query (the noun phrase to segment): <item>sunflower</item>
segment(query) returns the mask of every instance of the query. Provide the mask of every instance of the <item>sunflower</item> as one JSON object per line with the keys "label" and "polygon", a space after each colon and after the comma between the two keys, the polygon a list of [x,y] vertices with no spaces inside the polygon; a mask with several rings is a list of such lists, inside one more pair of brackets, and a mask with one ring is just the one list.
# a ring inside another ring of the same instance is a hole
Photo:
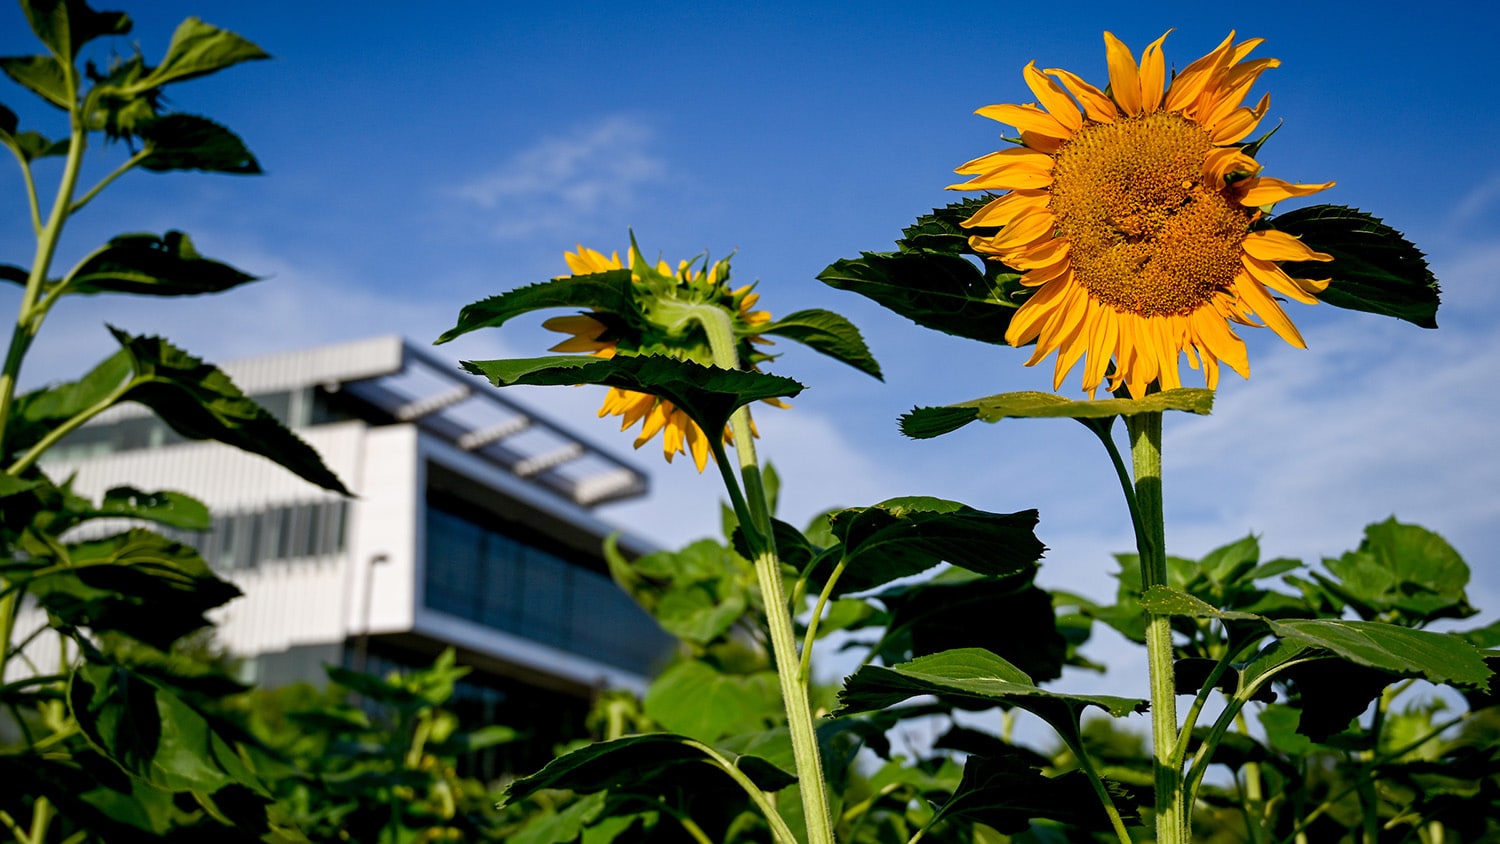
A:
{"label": "sunflower", "polygon": [[1215,50],[1167,80],[1161,37],[1146,48],[1138,65],[1128,47],[1108,32],[1104,34],[1110,85],[1107,94],[1066,70],[1024,67],[1024,78],[1041,105],[995,104],[976,113],[1019,129],[1019,145],[966,162],[957,172],[975,177],[949,189],[1007,191],[965,221],[969,227],[1001,227],[995,235],[970,237],[971,247],[1022,273],[1020,283],[1035,290],[1012,318],[1005,339],[1015,346],[1037,341],[1029,366],[1056,352],[1054,390],[1084,358],[1082,386],[1091,398],[1108,375],[1108,387],[1140,398],[1154,381],[1164,390],[1181,386],[1178,355],[1184,351],[1195,370],[1201,357],[1207,387],[1216,387],[1221,362],[1248,379],[1249,367],[1244,345],[1231,324],[1268,327],[1290,344],[1303,349],[1306,343],[1270,291],[1310,305],[1329,282],[1290,277],[1277,262],[1333,260],[1288,234],[1258,225],[1269,205],[1326,189],[1334,184],[1294,184],[1261,175],[1252,144],[1244,143],[1269,108],[1267,95],[1252,107],[1241,105],[1260,73],[1280,64],[1273,58],[1246,59],[1262,39],[1234,42],[1233,31]]}
{"label": "sunflower", "polygon": [[[710,452],[710,440],[697,423],[672,403],[650,394],[611,387],[597,416],[620,416],[622,432],[640,422],[643,426],[633,445],[638,449],[661,433],[665,459],[670,463],[678,452],[691,454],[699,472],[704,471]],[[760,298],[749,285],[731,291],[727,286],[729,261],[721,260],[700,271],[692,261],[680,262],[675,272],[664,260],[654,267],[655,278],[676,279],[675,288],[704,295],[736,313],[736,327],[751,330],[770,322],[769,312],[752,310]],[[646,333],[625,324],[633,320],[620,320],[617,315],[579,314],[548,319],[543,324],[544,328],[573,336],[549,349],[561,352],[584,352],[603,358],[613,357],[620,349],[623,334]],[[691,336],[685,338],[657,337],[650,342],[644,336],[631,338],[632,349],[659,352],[692,359],[707,358],[706,342]],[[617,252],[606,258],[602,253],[579,245],[577,253],[565,253],[565,260],[575,277],[624,268]],[[642,287],[647,270],[640,267],[632,255],[633,282]],[[748,342],[768,344],[770,340],[750,335]],[[782,408],[788,406],[773,398],[766,402]],[[724,442],[733,442],[728,428],[723,432]]]}

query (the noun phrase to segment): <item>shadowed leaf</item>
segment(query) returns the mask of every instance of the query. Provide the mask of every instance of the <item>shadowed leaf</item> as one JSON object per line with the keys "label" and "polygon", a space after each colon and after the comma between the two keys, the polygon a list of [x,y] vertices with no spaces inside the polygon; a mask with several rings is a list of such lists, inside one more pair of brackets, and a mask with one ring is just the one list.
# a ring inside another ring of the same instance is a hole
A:
{"label": "shadowed leaf", "polygon": [[939,407],[916,408],[902,416],[900,424],[903,434],[915,438],[930,438],[953,431],[977,419],[992,423],[1007,418],[1058,418],[1095,419],[1177,409],[1205,416],[1211,412],[1214,394],[1212,390],[1197,388],[1178,388],[1151,394],[1139,399],[1123,399],[1071,400],[1053,393],[1026,391],[1007,393]]}
{"label": "shadowed leaf", "polygon": [[856,326],[840,315],[826,310],[804,310],[795,312],[762,327],[759,333],[788,338],[845,363],[876,378],[882,378],[881,371]]}
{"label": "shadowed leaf", "polygon": [[587,275],[563,277],[511,290],[464,307],[455,326],[442,334],[435,343],[442,344],[477,329],[500,326],[516,316],[540,309],[570,307],[616,313],[627,313],[635,309],[632,287],[632,272],[628,268]]}
{"label": "shadowed leaf", "polygon": [[89,258],[75,270],[69,282],[69,291],[83,294],[114,293],[166,296],[211,294],[221,292],[258,279],[229,265],[202,257],[196,250],[189,236],[179,231],[169,231],[160,237],[150,234],[131,234],[114,237],[105,248]]}
{"label": "shadowed leaf", "polygon": [[186,114],[172,114],[141,121],[136,130],[139,137],[149,145],[149,153],[141,162],[140,167],[155,172],[186,170],[238,174],[261,174],[261,167],[240,138],[228,129],[208,119]]}
{"label": "shadowed leaf", "polygon": [[1317,298],[1337,307],[1395,317],[1425,328],[1437,328],[1435,316],[1440,302],[1438,281],[1428,266],[1424,254],[1400,233],[1370,214],[1343,206],[1317,205],[1278,214],[1269,221],[1274,228],[1300,238],[1307,247],[1334,256],[1334,262],[1287,262],[1281,268],[1293,277],[1332,278],[1330,285]]}

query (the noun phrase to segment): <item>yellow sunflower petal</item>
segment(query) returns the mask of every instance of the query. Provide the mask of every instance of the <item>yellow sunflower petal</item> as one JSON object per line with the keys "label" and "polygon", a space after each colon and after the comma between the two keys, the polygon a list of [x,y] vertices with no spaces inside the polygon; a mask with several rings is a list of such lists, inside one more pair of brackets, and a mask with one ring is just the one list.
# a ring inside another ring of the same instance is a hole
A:
{"label": "yellow sunflower petal", "polygon": [[1165,106],[1168,111],[1188,111],[1197,101],[1214,77],[1216,69],[1227,62],[1232,54],[1234,33],[1232,30],[1222,43],[1213,51],[1185,67],[1174,79],[1167,93]]}
{"label": "yellow sunflower petal", "polygon": [[986,205],[961,224],[966,227],[996,227],[1008,225],[1019,215],[1040,208],[1045,208],[1050,196],[1046,191],[1012,191]]}
{"label": "yellow sunflower petal", "polygon": [[1156,111],[1160,107],[1164,94],[1166,77],[1165,72],[1165,59],[1161,48],[1163,43],[1173,30],[1169,30],[1158,39],[1150,44],[1142,53],[1139,72],[1142,111],[1149,113]]}
{"label": "yellow sunflower petal", "polygon": [[1104,35],[1111,93],[1123,113],[1129,116],[1139,115],[1142,111],[1141,84],[1139,72],[1134,58],[1128,47],[1111,33],[1106,31]]}
{"label": "yellow sunflower petal", "polygon": [[1036,133],[1060,139],[1070,137],[1073,131],[1067,127],[1052,114],[1036,106],[1012,104],[990,105],[977,110],[976,114],[1016,128],[1021,131]]}
{"label": "yellow sunflower petal", "polygon": [[1113,122],[1118,115],[1118,108],[1114,101],[1106,94],[1074,74],[1063,69],[1047,69],[1045,73],[1058,79],[1083,107],[1084,113],[1089,120],[1101,123]]}
{"label": "yellow sunflower petal", "polygon": [[1274,204],[1286,199],[1307,196],[1327,189],[1335,185],[1335,181],[1319,184],[1295,184],[1271,177],[1258,177],[1248,180],[1241,201],[1243,205],[1250,207],[1261,207]]}
{"label": "yellow sunflower petal", "polygon": [[1082,114],[1063,88],[1036,68],[1033,60],[1023,70],[1023,76],[1039,102],[1063,127],[1072,132],[1082,127]]}
{"label": "yellow sunflower petal", "polygon": [[1279,335],[1285,341],[1298,348],[1305,348],[1306,344],[1299,332],[1276,301],[1269,295],[1261,284],[1246,273],[1236,278],[1235,290],[1264,322],[1266,326]]}
{"label": "yellow sunflower petal", "polygon": [[1271,262],[1290,261],[1333,261],[1333,256],[1313,250],[1298,238],[1285,232],[1274,230],[1260,230],[1247,235],[1242,244],[1246,253],[1252,257]]}

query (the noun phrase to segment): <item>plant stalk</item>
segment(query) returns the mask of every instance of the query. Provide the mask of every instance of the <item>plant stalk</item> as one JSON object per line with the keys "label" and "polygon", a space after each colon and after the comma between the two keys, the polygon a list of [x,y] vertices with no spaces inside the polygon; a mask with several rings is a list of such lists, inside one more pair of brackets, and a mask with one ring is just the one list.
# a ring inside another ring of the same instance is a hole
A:
{"label": "plant stalk", "polygon": [[[771,648],[787,718],[807,830],[808,844],[833,844],[831,812],[804,674],[799,656],[789,604],[775,547],[769,504],[754,445],[749,409],[741,406],[731,417],[731,428],[744,492],[743,509],[737,507],[742,527],[749,544],[765,608]],[[730,315],[718,307],[701,309],[697,315],[706,332],[716,367],[738,370],[739,362]],[[704,434],[717,439],[717,431]],[[715,442],[716,451],[723,446]]]}
{"label": "plant stalk", "polygon": [[[1146,632],[1153,738],[1157,844],[1187,844],[1190,840],[1190,821],[1182,772],[1175,762],[1177,745],[1181,738],[1177,719],[1172,636],[1169,616],[1149,614]],[[1142,589],[1167,585],[1164,521],[1161,470],[1162,412],[1149,412],[1126,417],[1134,473],[1134,494],[1139,517],[1136,528]]]}

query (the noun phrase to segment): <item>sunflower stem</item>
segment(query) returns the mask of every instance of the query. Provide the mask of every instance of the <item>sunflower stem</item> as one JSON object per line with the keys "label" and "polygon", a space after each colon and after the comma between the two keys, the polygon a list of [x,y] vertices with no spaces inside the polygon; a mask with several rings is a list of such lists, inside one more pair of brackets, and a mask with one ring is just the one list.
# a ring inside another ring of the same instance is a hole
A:
{"label": "sunflower stem", "polygon": [[[731,428],[744,491],[744,505],[735,508],[751,550],[765,609],[774,662],[786,712],[806,824],[808,844],[834,844],[828,796],[807,689],[807,677],[800,661],[789,605],[773,535],[770,507],[754,444],[754,438],[748,407],[739,407],[731,417]],[[737,343],[729,313],[719,308],[701,309],[696,314],[708,338],[715,366],[727,369],[739,369]]]}
{"label": "sunflower stem", "polygon": [[[1187,844],[1190,840],[1190,822],[1182,773],[1175,762],[1177,744],[1180,740],[1173,669],[1172,633],[1169,616],[1149,613],[1146,633],[1153,736],[1157,844]],[[1162,415],[1159,411],[1126,416],[1134,473],[1134,494],[1137,511],[1136,536],[1143,591],[1155,586],[1167,586],[1167,576],[1161,471]]]}

